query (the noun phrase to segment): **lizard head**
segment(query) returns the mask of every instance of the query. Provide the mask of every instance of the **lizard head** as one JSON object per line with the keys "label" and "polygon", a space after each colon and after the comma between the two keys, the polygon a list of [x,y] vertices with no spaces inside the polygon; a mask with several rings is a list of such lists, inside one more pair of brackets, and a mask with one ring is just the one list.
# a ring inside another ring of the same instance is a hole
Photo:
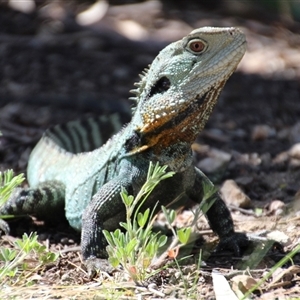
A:
{"label": "lizard head", "polygon": [[246,42],[244,34],[236,28],[222,28],[204,27],[193,31],[187,36],[163,49],[155,59],[150,67],[141,77],[141,81],[136,84],[137,88],[131,92],[136,93],[137,106],[134,112],[132,122],[134,134],[127,143],[128,150],[132,153],[140,152],[151,147],[156,147],[163,149],[178,142],[192,144],[198,133],[202,130],[216,103],[218,96],[227,80],[234,71],[246,51]]}

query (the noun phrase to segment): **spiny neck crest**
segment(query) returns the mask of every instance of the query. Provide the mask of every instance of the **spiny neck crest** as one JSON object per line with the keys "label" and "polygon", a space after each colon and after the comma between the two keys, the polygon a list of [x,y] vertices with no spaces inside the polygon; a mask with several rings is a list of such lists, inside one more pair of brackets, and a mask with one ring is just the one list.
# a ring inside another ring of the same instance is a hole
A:
{"label": "spiny neck crest", "polygon": [[131,94],[132,92],[135,96],[130,97],[129,100],[131,100],[135,102],[135,106],[139,100],[140,97],[146,85],[147,81],[147,76],[149,71],[150,65],[146,68],[143,70],[141,74],[139,74],[140,80],[139,82],[134,83],[135,89],[131,89],[130,92]]}

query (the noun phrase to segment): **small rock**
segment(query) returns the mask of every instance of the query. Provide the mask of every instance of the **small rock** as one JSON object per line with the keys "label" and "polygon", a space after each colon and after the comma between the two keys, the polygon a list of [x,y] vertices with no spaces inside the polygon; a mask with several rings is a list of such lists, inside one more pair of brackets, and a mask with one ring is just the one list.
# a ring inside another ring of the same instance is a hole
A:
{"label": "small rock", "polygon": [[210,139],[220,142],[224,143],[229,142],[230,139],[228,135],[224,134],[225,133],[221,130],[217,129],[207,129],[203,131],[202,135]]}
{"label": "small rock", "polygon": [[224,201],[228,204],[234,205],[234,206],[242,208],[250,208],[251,206],[251,202],[250,198],[246,195],[236,183],[234,180],[226,180],[223,184],[220,190],[220,192]]}
{"label": "small rock", "polygon": [[64,282],[70,281],[71,279],[70,275],[68,273],[64,273],[61,277],[61,281]]}
{"label": "small rock", "polygon": [[300,143],[296,143],[298,144],[293,145],[288,152],[290,160],[289,161],[289,166],[293,168],[299,168],[300,166]]}
{"label": "small rock", "polygon": [[267,238],[270,239],[274,240],[278,242],[284,246],[289,246],[291,243],[291,241],[289,237],[284,233],[280,231],[276,230],[271,232],[266,235]]}
{"label": "small rock", "polygon": [[257,125],[253,128],[251,136],[252,140],[256,141],[260,140],[264,140],[270,137],[272,137],[276,135],[276,130],[267,125]]}
{"label": "small rock", "polygon": [[262,160],[261,159],[258,153],[246,153],[242,154],[238,152],[234,151],[233,150],[233,155],[236,162],[237,163],[241,164],[245,164],[253,166],[257,166],[260,165]]}
{"label": "small rock", "polygon": [[282,215],[284,213],[285,203],[279,200],[274,200],[265,208],[268,210],[268,214],[275,215]]}
{"label": "small rock", "polygon": [[172,291],[173,293],[173,288],[171,287],[167,287],[163,289],[163,293],[166,295],[171,295]]}
{"label": "small rock", "polygon": [[192,150],[198,154],[205,156],[208,155],[209,151],[210,151],[210,147],[207,145],[200,144],[196,143],[193,143],[192,146]]}
{"label": "small rock", "polygon": [[201,170],[205,173],[211,173],[215,172],[220,169],[223,165],[223,162],[215,158],[208,157],[201,160],[197,165],[200,169]]}
{"label": "small rock", "polygon": [[282,164],[288,161],[289,157],[289,155],[288,151],[283,151],[285,152],[282,152],[277,155],[276,156],[273,160],[273,163],[276,164]]}
{"label": "small rock", "polygon": [[70,242],[68,238],[67,237],[63,237],[63,239],[62,237],[60,241],[62,245],[70,245]]}
{"label": "small rock", "polygon": [[291,157],[296,159],[300,159],[300,143],[296,143],[298,144],[293,145],[288,152],[288,153],[290,156]]}
{"label": "small rock", "polygon": [[231,158],[231,154],[228,153],[217,149],[211,149],[208,153],[209,157],[207,157],[201,160],[200,161],[197,165],[204,173],[211,173],[215,172],[224,167],[228,164]]}

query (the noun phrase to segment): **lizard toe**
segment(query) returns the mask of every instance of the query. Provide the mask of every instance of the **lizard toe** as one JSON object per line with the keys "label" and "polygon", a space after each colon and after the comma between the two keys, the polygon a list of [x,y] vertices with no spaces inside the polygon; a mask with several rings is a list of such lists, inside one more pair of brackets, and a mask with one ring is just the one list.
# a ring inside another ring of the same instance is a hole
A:
{"label": "lizard toe", "polygon": [[242,233],[236,233],[236,232],[231,235],[226,237],[221,238],[221,239],[217,247],[216,246],[215,252],[219,252],[222,250],[232,250],[236,256],[241,256],[242,252],[243,252],[242,249],[244,249],[248,246],[250,242],[246,234]]}
{"label": "lizard toe", "polygon": [[104,272],[110,274],[111,274],[118,269],[112,267],[109,263],[107,259],[103,259],[94,257],[90,257],[85,261],[85,265],[87,269],[88,275],[90,279],[94,278],[99,272]]}

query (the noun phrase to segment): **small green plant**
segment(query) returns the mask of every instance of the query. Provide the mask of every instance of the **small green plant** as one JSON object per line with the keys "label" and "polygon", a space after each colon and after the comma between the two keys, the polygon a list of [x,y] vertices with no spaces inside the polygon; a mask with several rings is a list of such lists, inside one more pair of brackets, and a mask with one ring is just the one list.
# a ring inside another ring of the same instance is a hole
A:
{"label": "small green plant", "polygon": [[203,181],[202,185],[203,191],[203,198],[199,206],[201,210],[205,215],[207,212],[211,207],[214,203],[217,198],[217,188],[209,181]]}
{"label": "small green plant", "polygon": [[3,172],[0,172],[0,208],[2,207],[9,198],[13,190],[23,182],[25,178],[23,173],[16,176],[14,176],[13,170],[7,170]]}
{"label": "small green plant", "polygon": [[[10,196],[14,189],[24,181],[24,174],[20,174],[16,176],[14,176],[13,170],[7,170],[3,172],[0,172],[0,210],[8,200]],[[0,227],[7,235],[9,231],[9,227],[7,223],[3,219],[13,218],[15,216],[11,215],[0,215]]]}
{"label": "small green plant", "polygon": [[127,193],[126,189],[122,189],[121,196],[126,208],[126,222],[123,222],[119,225],[124,228],[125,232],[118,229],[113,232],[103,231],[109,245],[108,245],[107,249],[109,257],[109,262],[115,267],[121,264],[135,282],[140,282],[146,279],[149,275],[147,270],[158,249],[166,244],[167,237],[158,233],[152,233],[152,223],[155,207],[151,213],[149,208],[142,213],[140,211],[141,207],[147,198],[160,181],[164,180],[173,176],[174,172],[166,172],[167,166],[162,167],[157,164],[154,166],[151,162],[150,164],[146,181],[138,194],[135,198]]}
{"label": "small green plant", "polygon": [[183,245],[187,244],[188,241],[191,233],[192,228],[190,227],[186,228],[182,228],[175,230],[172,225],[176,218],[176,213],[174,210],[168,209],[167,209],[163,206],[162,205],[162,210],[165,217],[167,221],[169,229],[172,231],[173,236],[178,238],[179,242]]}
{"label": "small green plant", "polygon": [[31,233],[29,236],[25,233],[22,238],[17,240],[13,242],[13,249],[1,247],[0,250],[0,279],[2,282],[4,278],[9,277],[14,278],[17,274],[20,281],[22,272],[26,272],[26,277],[28,277],[28,273],[34,273],[42,266],[48,263],[56,261],[58,257],[58,254],[48,251],[46,247],[38,242],[37,239],[38,237],[36,233]]}
{"label": "small green plant", "polygon": [[217,188],[209,181],[203,181],[202,185],[203,193],[203,197],[201,202],[197,207],[195,211],[192,210],[194,217],[193,223],[190,225],[192,226],[196,225],[197,221],[199,218],[201,214],[206,214],[208,210],[209,210],[216,200],[217,198]]}
{"label": "small green plant", "polygon": [[[177,252],[179,251],[174,251],[174,253],[171,257],[174,261],[179,272],[180,272],[182,281],[184,286],[185,292],[186,297],[189,298],[193,295],[197,293],[197,283],[200,275],[196,272],[201,268],[201,250],[199,257],[194,276],[193,277],[191,273],[189,277],[190,278],[186,278],[183,273],[182,269],[177,258]],[[172,225],[176,218],[176,212],[173,210],[168,210],[162,205],[162,210],[167,222],[169,228],[172,232],[174,237],[181,243],[177,246],[177,250],[182,246],[186,245],[189,241],[190,235],[193,227],[182,228],[175,230]],[[184,260],[189,257],[184,257],[180,260]],[[193,223],[196,221],[194,219]]]}
{"label": "small green plant", "polygon": [[[126,209],[126,222],[119,223],[126,231],[124,233],[119,228],[113,232],[109,232],[105,229],[103,232],[108,243],[107,250],[109,256],[108,260],[114,268],[121,264],[130,276],[137,284],[152,276],[148,269],[158,250],[165,245],[167,241],[167,237],[158,233],[153,233],[152,228],[154,217],[155,206],[151,212],[149,208],[142,212],[140,211],[141,207],[147,198],[159,182],[174,175],[174,172],[166,172],[167,166],[154,165],[150,163],[146,181],[138,194],[135,198],[128,194],[124,188],[121,193],[121,197]],[[161,208],[167,220],[167,222],[175,238],[175,243],[178,248],[188,243],[191,232],[191,227],[175,230],[171,225],[174,221],[177,213],[173,210],[168,210],[164,207]],[[205,213],[209,209],[214,202],[216,190],[210,182],[203,184],[203,189],[204,195],[201,208]],[[195,218],[197,218],[200,212],[195,212]]]}

